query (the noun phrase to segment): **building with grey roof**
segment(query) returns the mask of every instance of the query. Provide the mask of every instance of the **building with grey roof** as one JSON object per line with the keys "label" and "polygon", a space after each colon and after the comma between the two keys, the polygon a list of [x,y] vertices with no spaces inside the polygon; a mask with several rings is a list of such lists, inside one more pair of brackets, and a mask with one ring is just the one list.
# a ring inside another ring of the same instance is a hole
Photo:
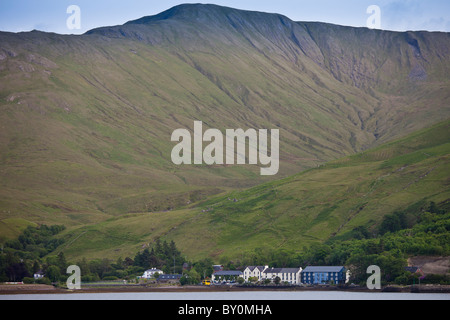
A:
{"label": "building with grey roof", "polygon": [[301,283],[301,276],[302,268],[300,267],[298,268],[266,268],[262,273],[262,278],[263,280],[268,279],[272,281],[273,282],[275,282],[278,277],[279,279],[280,283],[287,283],[293,285],[300,285]]}
{"label": "building with grey roof", "polygon": [[157,280],[159,282],[179,282],[182,276],[181,274],[163,274],[159,276]]}
{"label": "building with grey roof", "polygon": [[228,281],[228,280],[232,281],[236,281],[239,277],[243,277],[243,273],[241,271],[229,270],[221,270],[223,271],[219,271],[212,274],[211,279],[213,282],[218,281]]}

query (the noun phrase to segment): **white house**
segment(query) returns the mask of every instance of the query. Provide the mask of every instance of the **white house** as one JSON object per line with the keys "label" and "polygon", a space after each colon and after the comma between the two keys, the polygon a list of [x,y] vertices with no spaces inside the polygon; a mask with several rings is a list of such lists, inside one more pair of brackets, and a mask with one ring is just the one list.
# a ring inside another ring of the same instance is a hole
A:
{"label": "white house", "polygon": [[268,268],[267,264],[266,266],[248,266],[244,269],[243,273],[243,277],[246,282],[249,282],[249,278],[253,277],[258,279],[258,281],[261,281],[262,279],[262,274],[264,270]]}
{"label": "white house", "polygon": [[301,283],[301,276],[302,268],[300,267],[298,268],[266,268],[262,273],[262,280],[269,279],[274,282],[278,276],[280,280],[280,284],[286,282],[293,285],[300,285]]}
{"label": "white house", "polygon": [[159,273],[157,274],[161,275],[165,273],[162,270],[154,268],[152,268],[147,270],[146,270],[142,276],[142,278],[148,279],[153,278],[155,273]]}
{"label": "white house", "polygon": [[37,271],[34,275],[34,279],[37,279],[35,280],[43,278],[45,274],[44,273],[42,270]]}

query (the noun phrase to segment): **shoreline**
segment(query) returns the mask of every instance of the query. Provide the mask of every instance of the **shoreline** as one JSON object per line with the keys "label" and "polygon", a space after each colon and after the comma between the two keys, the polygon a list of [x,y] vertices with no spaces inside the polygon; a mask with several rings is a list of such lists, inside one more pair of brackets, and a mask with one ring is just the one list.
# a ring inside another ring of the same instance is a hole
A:
{"label": "shoreline", "polygon": [[133,285],[107,286],[96,287],[87,285],[78,290],[71,290],[63,288],[58,288],[51,285],[20,284],[16,285],[4,284],[0,284],[0,300],[2,295],[35,294],[66,294],[89,293],[149,293],[153,292],[170,293],[211,292],[230,292],[273,291],[285,291],[310,292],[331,291],[354,292],[381,293],[385,292],[394,293],[450,293],[450,286],[441,286],[437,285],[429,286],[424,285],[411,287],[387,286],[379,290],[372,290],[362,287],[334,287],[330,286],[320,287],[305,287],[297,286],[293,287],[273,286],[252,287],[236,286],[165,286],[157,287]]}

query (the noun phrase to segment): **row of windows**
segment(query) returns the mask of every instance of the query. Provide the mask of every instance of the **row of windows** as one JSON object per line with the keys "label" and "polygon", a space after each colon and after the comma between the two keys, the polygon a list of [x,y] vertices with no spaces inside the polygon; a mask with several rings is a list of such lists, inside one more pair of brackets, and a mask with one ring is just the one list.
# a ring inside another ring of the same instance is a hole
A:
{"label": "row of windows", "polygon": [[[282,273],[281,276],[283,278],[287,278],[291,279],[292,276],[292,279],[295,278],[295,273]],[[247,277],[256,276],[260,276],[258,275],[253,275],[249,272],[244,272],[244,276]],[[263,273],[263,277],[267,277],[267,274]]]}
{"label": "row of windows", "polygon": [[[301,275],[302,279],[308,280],[312,280],[316,278],[323,280],[337,280],[343,277],[342,273],[337,272],[331,273],[319,273],[310,272],[306,273],[302,273]],[[295,273],[288,273],[286,274],[284,273],[280,275],[276,274],[276,276],[280,276],[281,280],[292,280],[296,278]],[[244,272],[244,277],[250,277],[255,276],[259,278],[260,278],[261,274],[263,278],[272,278],[273,276],[274,275],[269,276],[265,273],[264,273],[257,275],[253,274],[249,272]]]}
{"label": "row of windows", "polygon": [[309,277],[317,275],[320,275],[324,277],[327,276],[331,278],[335,277],[336,278],[340,276],[342,274],[337,272],[333,273],[316,273],[310,272],[308,273],[302,273],[302,277]]}

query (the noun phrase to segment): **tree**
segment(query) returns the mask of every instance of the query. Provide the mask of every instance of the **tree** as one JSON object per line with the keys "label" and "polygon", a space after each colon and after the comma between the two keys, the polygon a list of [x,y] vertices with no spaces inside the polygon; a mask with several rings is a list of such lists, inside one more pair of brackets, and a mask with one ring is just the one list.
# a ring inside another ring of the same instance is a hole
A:
{"label": "tree", "polygon": [[406,213],[404,212],[393,212],[395,213],[384,216],[382,223],[380,224],[379,231],[382,235],[388,232],[395,232],[403,229],[407,227],[407,220]]}
{"label": "tree", "polygon": [[89,262],[89,269],[91,273],[96,274],[99,278],[103,278],[109,272],[111,268],[110,263],[108,259],[104,259],[100,260],[93,260]]}
{"label": "tree", "polygon": [[134,263],[134,262],[130,257],[126,257],[124,261],[124,267],[128,267],[133,265]]}
{"label": "tree", "polygon": [[82,260],[77,262],[77,265],[80,267],[81,273],[82,276],[87,275],[91,273],[88,262],[87,261],[85,257],[83,257]]}
{"label": "tree", "polygon": [[57,266],[53,265],[52,265],[47,268],[46,275],[52,282],[58,282],[60,278],[61,274],[59,269]]}
{"label": "tree", "polygon": [[362,239],[366,239],[370,237],[370,234],[367,228],[368,227],[362,226],[358,226],[352,230],[353,237],[360,240]]}
{"label": "tree", "polygon": [[135,257],[134,262],[134,266],[139,266],[145,268],[153,267],[161,269],[167,272],[172,272],[174,264],[180,269],[184,262],[180,252],[176,247],[175,243],[172,240],[169,245],[166,241],[162,242],[158,239],[157,239],[153,248],[145,248],[142,252],[138,252]]}
{"label": "tree", "polygon": [[258,278],[256,277],[249,277],[249,282],[254,283],[258,282]]}
{"label": "tree", "polygon": [[193,266],[193,267],[197,272],[197,273],[201,275],[202,278],[205,278],[211,275],[213,272],[214,271],[212,265],[213,265],[213,261],[209,258],[206,258],[204,259],[194,263]]}
{"label": "tree", "polygon": [[194,284],[198,284],[201,280],[200,276],[196,270],[195,269],[191,269],[191,270],[185,273],[180,280],[181,285]]}
{"label": "tree", "polygon": [[138,252],[135,257],[134,261],[134,265],[142,267],[147,269],[148,268],[152,267],[161,268],[161,264],[159,260],[156,256],[154,249],[151,250],[151,251],[147,248],[145,248],[142,252]]}
{"label": "tree", "polygon": [[430,213],[440,214],[444,214],[445,212],[445,210],[442,210],[437,207],[436,203],[432,201],[431,203],[430,201],[429,209],[428,209]]}
{"label": "tree", "polygon": [[34,273],[35,273],[40,270],[40,266],[37,260],[35,260],[33,264],[32,271]]}
{"label": "tree", "polygon": [[332,251],[330,247],[328,245],[324,244],[313,244],[310,249],[309,251],[312,255],[311,259],[310,264],[317,265],[326,265],[328,261],[326,261],[328,256]]}
{"label": "tree", "polygon": [[6,267],[6,275],[10,281],[20,281],[25,277],[31,277],[31,276],[25,263],[21,262],[16,262],[18,263],[13,263]]}
{"label": "tree", "polygon": [[186,274],[184,275],[180,278],[180,284],[183,286],[188,284],[188,277]]}
{"label": "tree", "polygon": [[151,263],[150,260],[151,256],[150,252],[148,248],[145,248],[141,255],[140,266],[147,268],[151,267]]}
{"label": "tree", "polygon": [[60,267],[60,272],[61,274],[65,273],[65,272],[67,268],[67,262],[65,256],[63,252],[60,252],[57,257],[58,265],[59,269]]}
{"label": "tree", "polygon": [[148,259],[149,266],[162,267],[162,265],[161,260],[157,257],[153,248],[152,249],[150,253],[149,260]]}

